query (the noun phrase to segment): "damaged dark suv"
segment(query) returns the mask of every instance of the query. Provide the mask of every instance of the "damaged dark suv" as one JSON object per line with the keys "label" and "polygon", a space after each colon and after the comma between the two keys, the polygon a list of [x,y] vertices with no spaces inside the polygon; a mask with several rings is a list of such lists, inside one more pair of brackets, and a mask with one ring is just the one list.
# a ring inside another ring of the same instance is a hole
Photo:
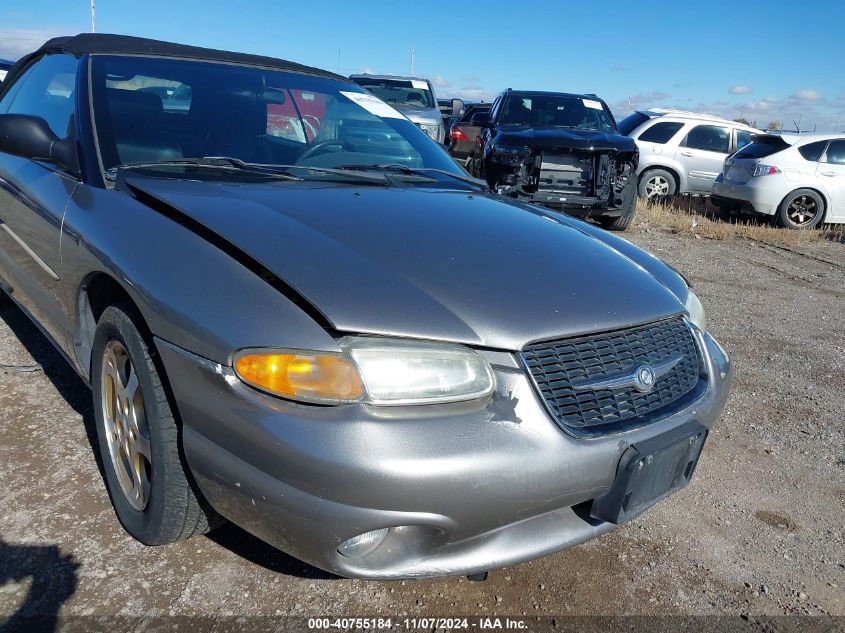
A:
{"label": "damaged dark suv", "polygon": [[473,175],[485,179],[492,188],[501,194],[565,211],[573,215],[593,217],[606,229],[625,230],[633,218],[636,198],[635,172],[638,160],[638,150],[633,140],[620,134],[610,109],[597,96],[507,89],[497,97],[489,114],[478,113],[471,122],[484,128],[472,164]]}

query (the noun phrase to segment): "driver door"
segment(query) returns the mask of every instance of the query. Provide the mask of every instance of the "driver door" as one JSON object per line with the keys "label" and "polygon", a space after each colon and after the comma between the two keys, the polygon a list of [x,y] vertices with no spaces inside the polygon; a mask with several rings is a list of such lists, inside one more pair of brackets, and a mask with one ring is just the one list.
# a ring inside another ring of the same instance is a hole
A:
{"label": "driver door", "polygon": [[[63,216],[71,195],[78,182],[76,178],[45,162],[0,153],[0,275],[12,291],[12,295],[53,339],[64,348],[68,319],[61,284],[60,230]],[[65,138],[70,129],[75,98],[77,60],[68,54],[42,56],[15,83],[0,102],[0,113],[33,115],[43,118],[58,137]]]}

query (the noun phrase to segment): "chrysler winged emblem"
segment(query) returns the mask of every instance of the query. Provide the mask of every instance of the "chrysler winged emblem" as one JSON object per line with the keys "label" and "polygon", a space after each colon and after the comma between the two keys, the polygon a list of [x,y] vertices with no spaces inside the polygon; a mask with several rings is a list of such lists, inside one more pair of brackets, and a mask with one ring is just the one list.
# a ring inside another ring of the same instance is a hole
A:
{"label": "chrysler winged emblem", "polygon": [[678,355],[655,365],[644,364],[637,366],[632,372],[597,381],[585,380],[571,383],[574,390],[589,390],[633,388],[642,393],[648,393],[653,390],[658,380],[676,366],[682,359],[683,355]]}

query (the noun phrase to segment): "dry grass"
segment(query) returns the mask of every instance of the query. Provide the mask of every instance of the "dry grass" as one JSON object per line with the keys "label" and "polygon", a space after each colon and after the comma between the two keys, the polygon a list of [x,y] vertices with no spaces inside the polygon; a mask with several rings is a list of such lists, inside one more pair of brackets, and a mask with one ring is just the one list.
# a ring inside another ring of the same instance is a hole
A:
{"label": "dry grass", "polygon": [[718,209],[711,205],[706,199],[683,196],[670,203],[646,203],[639,200],[633,227],[640,230],[657,230],[700,238],[723,240],[733,238],[745,238],[782,247],[793,248],[813,243],[826,242],[834,242],[845,243],[845,225],[827,225],[823,229],[811,230],[790,230],[779,228],[763,219],[745,216],[724,218],[717,217]]}

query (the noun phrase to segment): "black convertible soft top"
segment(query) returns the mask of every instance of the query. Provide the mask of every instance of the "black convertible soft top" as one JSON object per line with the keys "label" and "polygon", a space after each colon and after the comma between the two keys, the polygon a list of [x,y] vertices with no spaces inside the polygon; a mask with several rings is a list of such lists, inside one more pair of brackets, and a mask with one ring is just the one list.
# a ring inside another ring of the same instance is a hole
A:
{"label": "black convertible soft top", "polygon": [[10,73],[9,80],[32,58],[51,52],[67,53],[79,57],[85,54],[138,54],[225,62],[273,68],[303,73],[347,81],[348,79],[331,72],[280,59],[264,56],[232,52],[123,35],[85,33],[74,36],[57,37],[46,42],[41,48],[19,60]]}

